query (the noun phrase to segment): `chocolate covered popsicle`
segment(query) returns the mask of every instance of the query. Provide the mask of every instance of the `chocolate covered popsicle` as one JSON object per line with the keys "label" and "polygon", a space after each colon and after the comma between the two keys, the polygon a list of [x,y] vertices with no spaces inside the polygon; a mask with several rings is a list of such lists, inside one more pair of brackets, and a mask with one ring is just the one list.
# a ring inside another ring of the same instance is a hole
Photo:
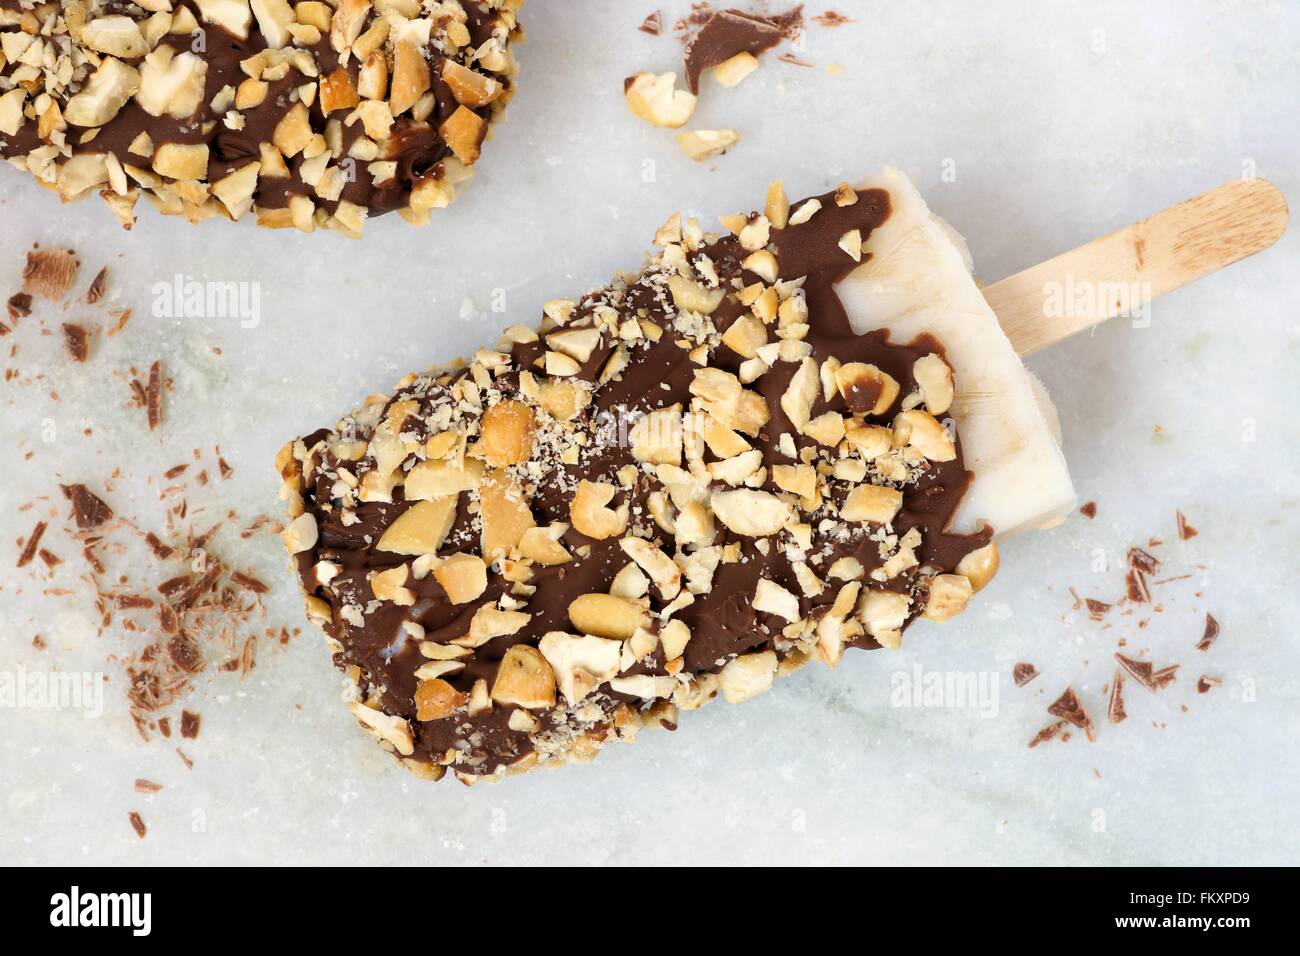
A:
{"label": "chocolate covered popsicle", "polygon": [[142,194],[163,212],[198,221],[213,217],[239,219],[251,212],[259,225],[311,231],[322,226],[358,238],[368,217],[397,209],[412,224],[427,223],[431,210],[446,206],[471,173],[489,130],[513,94],[517,65],[509,46],[521,35],[516,15],[523,0],[307,0],[293,4],[285,0],[65,0],[0,0],[0,155],[69,202],[98,193],[127,229],[135,223],[135,205]]}
{"label": "chocolate covered popsicle", "polygon": [[[911,292],[900,318],[919,310],[923,300],[969,306],[955,286],[974,284],[968,273],[940,276],[930,293],[903,279],[891,238],[908,237],[921,256],[947,243],[905,181],[891,174],[872,186],[848,186],[792,205],[780,183],[770,185],[761,212],[723,217],[724,233],[706,233],[697,221],[673,215],[655,234],[656,252],[641,271],[576,300],[551,300],[538,329],[512,326],[500,344],[456,365],[408,377],[336,423],[284,446],[278,462],[291,519],[283,535],[305,589],[308,615],[325,629],[331,651],[354,692],[350,710],[406,767],[427,778],[452,772],[465,782],[586,758],[647,726],[676,726],[681,713],[716,699],[747,701],[812,659],[835,665],[850,648],[897,647],[916,618],[944,621],[959,613],[997,571],[996,526],[973,515],[954,523],[978,478],[965,452],[963,365],[1030,406],[1016,422],[1030,441],[1052,439],[1020,366],[977,365],[980,337],[1006,338],[958,308],[949,328],[964,335],[959,363],[941,338],[914,322],[905,335],[857,330],[889,301],[891,275]],[[872,263],[876,247],[885,261],[851,312],[838,291]],[[1006,503],[999,516],[1015,525],[1038,515],[1029,515]],[[901,213],[903,233],[887,231]]]}

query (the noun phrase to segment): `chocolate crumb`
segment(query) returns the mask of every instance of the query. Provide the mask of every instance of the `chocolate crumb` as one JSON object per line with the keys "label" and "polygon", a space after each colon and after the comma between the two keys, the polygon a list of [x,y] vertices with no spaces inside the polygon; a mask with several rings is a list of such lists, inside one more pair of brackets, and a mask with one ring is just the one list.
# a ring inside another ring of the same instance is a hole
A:
{"label": "chocolate crumb", "polygon": [[74,361],[81,363],[86,361],[89,355],[89,337],[87,331],[83,326],[73,323],[62,323],[62,331],[65,348]]}
{"label": "chocolate crumb", "polygon": [[1081,514],[1090,519],[1096,518],[1097,510],[1097,505],[1095,501],[1088,501],[1078,508]]}
{"label": "chocolate crumb", "polygon": [[1207,613],[1202,637],[1194,647],[1200,651],[1208,651],[1218,638],[1220,631],[1220,627],[1217,621],[1211,614]]}
{"label": "chocolate crumb", "polygon": [[1017,687],[1023,687],[1040,674],[1032,663],[1024,662],[1019,662],[1013,666],[1013,678],[1014,682]]}
{"label": "chocolate crumb", "polygon": [[1176,512],[1176,519],[1179,536],[1181,540],[1187,540],[1198,535],[1198,530],[1187,522],[1185,515],[1180,510]]}
{"label": "chocolate crumb", "polygon": [[200,728],[201,719],[200,715],[187,710],[183,710],[181,715],[180,732],[182,738],[191,739],[197,738]]}
{"label": "chocolate crumb", "polygon": [[15,320],[29,316],[31,314],[33,299],[30,294],[20,292],[13,295],[7,300],[8,315],[11,320]]}
{"label": "chocolate crumb", "polygon": [[86,293],[85,301],[89,304],[97,304],[103,299],[106,289],[108,269],[105,265],[96,275],[92,281]]}
{"label": "chocolate crumb", "polygon": [[787,64],[807,68],[813,68],[814,64],[805,60],[800,59],[791,53],[783,53],[778,56],[778,60]]}
{"label": "chocolate crumb", "polygon": [[1067,725],[1065,720],[1061,720],[1042,728],[1028,744],[1028,748],[1032,749],[1039,745],[1060,735]]}
{"label": "chocolate crumb", "polygon": [[642,32],[652,36],[660,36],[662,32],[662,16],[660,10],[656,10],[644,18],[644,19],[637,29]]}
{"label": "chocolate crumb", "polygon": [[163,419],[162,402],[162,385],[161,362],[156,360],[150,367],[148,384],[145,392],[145,396],[148,419],[148,426],[151,431],[155,430],[161,423]]}
{"label": "chocolate crumb", "polygon": [[1047,708],[1049,714],[1058,717],[1083,730],[1090,741],[1095,740],[1095,731],[1091,720],[1072,688],[1067,688],[1065,692]]}
{"label": "chocolate crumb", "polygon": [[1196,685],[1198,693],[1203,694],[1214,688],[1221,686],[1221,679],[1202,675],[1204,676],[1199,677]]}
{"label": "chocolate crumb", "polygon": [[147,828],[138,812],[131,811],[128,815],[131,825],[140,839],[145,839],[147,832]]}
{"label": "chocolate crumb", "polygon": [[1123,676],[1121,671],[1117,670],[1109,698],[1107,717],[1110,724],[1118,724],[1127,718],[1126,712],[1122,695],[1123,691]]}
{"label": "chocolate crumb", "polygon": [[811,18],[812,22],[817,25],[824,28],[834,28],[854,22],[852,19],[833,10],[828,10]]}
{"label": "chocolate crumb", "polygon": [[36,554],[41,539],[47,528],[47,522],[39,521],[35,526],[26,543],[17,561],[16,567],[21,568],[27,565]]}
{"label": "chocolate crumb", "polygon": [[72,518],[79,529],[83,531],[97,528],[113,516],[113,511],[105,502],[94,494],[83,484],[60,485],[63,494],[72,505]]}
{"label": "chocolate crumb", "polygon": [[47,646],[43,637],[39,633],[33,637],[31,644],[34,649],[43,650]]}

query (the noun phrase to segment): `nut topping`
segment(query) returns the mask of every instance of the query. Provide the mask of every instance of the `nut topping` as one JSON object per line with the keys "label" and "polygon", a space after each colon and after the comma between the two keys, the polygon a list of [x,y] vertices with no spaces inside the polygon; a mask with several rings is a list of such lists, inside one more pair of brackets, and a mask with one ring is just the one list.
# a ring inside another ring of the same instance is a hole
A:
{"label": "nut topping", "polygon": [[508,649],[500,663],[497,675],[491,690],[491,699],[497,703],[509,704],[528,709],[547,709],[555,706],[556,681],[552,670],[546,659],[538,649],[527,645],[514,645]]}
{"label": "nut topping", "polygon": [[624,83],[625,99],[629,110],[640,119],[658,127],[679,128],[689,120],[695,109],[696,97],[689,92],[675,89],[676,73],[657,74],[640,72],[626,79]]}

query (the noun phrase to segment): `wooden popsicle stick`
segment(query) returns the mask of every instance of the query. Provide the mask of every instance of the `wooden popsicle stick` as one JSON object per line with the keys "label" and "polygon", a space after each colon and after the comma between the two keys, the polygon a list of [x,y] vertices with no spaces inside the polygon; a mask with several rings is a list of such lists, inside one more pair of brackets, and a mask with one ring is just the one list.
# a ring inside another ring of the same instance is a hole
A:
{"label": "wooden popsicle stick", "polygon": [[1126,227],[986,287],[983,293],[1017,352],[1024,357],[1119,314],[1132,315],[1154,298],[1267,248],[1283,235],[1289,218],[1286,199],[1278,188],[1264,179],[1241,179],[1224,184]]}

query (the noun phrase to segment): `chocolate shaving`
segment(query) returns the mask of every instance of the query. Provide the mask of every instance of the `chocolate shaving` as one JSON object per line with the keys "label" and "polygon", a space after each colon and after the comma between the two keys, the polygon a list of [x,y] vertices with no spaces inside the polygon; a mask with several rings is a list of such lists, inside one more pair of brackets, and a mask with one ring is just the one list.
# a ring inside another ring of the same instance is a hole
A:
{"label": "chocolate shaving", "polygon": [[134,783],[134,791],[142,793],[155,793],[159,792],[163,789],[162,785],[143,778],[137,778]]}
{"label": "chocolate shaving", "polygon": [[1061,720],[1042,728],[1028,744],[1030,749],[1059,736],[1067,725],[1066,721]]}
{"label": "chocolate shaving", "polygon": [[1195,649],[1202,651],[1208,651],[1218,638],[1220,631],[1220,627],[1217,621],[1211,614],[1207,613],[1202,637],[1200,639],[1195,646]]}
{"label": "chocolate shaving", "polygon": [[1023,687],[1040,674],[1033,664],[1025,662],[1021,662],[1014,665],[1012,674],[1014,683],[1018,687]]}
{"label": "chocolate shaving", "polygon": [[1129,600],[1138,603],[1150,603],[1150,592],[1144,574],[1136,568],[1130,568],[1126,575],[1126,595]]}
{"label": "chocolate shaving", "polygon": [[1091,617],[1095,620],[1101,620],[1105,613],[1112,609],[1113,605],[1091,598],[1086,598],[1085,602]]}
{"label": "chocolate shaving", "polygon": [[182,632],[171,638],[166,645],[168,654],[174,664],[183,671],[190,673],[195,673],[201,670],[203,665],[201,650],[193,639]]}
{"label": "chocolate shaving", "polygon": [[1130,567],[1148,575],[1155,573],[1160,566],[1159,560],[1143,549],[1135,547],[1128,550],[1127,560]]}
{"label": "chocolate shaving", "polygon": [[85,531],[97,528],[113,516],[113,511],[105,502],[94,494],[83,484],[60,485],[63,494],[72,505],[72,518],[79,529]]}
{"label": "chocolate shaving", "polygon": [[222,572],[222,568],[219,563],[213,562],[210,567],[173,602],[177,611],[181,613],[190,608],[197,599],[212,587]]}
{"label": "chocolate shaving", "polygon": [[80,264],[71,250],[46,249],[27,253],[26,264],[22,274],[24,282],[22,291],[30,296],[59,300],[67,294]]}
{"label": "chocolate shaving", "polygon": [[1176,519],[1179,536],[1181,540],[1187,540],[1198,535],[1198,530],[1187,522],[1185,515],[1180,511],[1176,511]]}
{"label": "chocolate shaving", "polygon": [[145,400],[148,418],[148,426],[151,431],[156,429],[161,423],[163,419],[162,404],[162,385],[161,362],[156,360],[150,367],[148,383],[145,393]]}
{"label": "chocolate shaving", "polygon": [[96,275],[92,281],[86,293],[85,301],[89,304],[97,304],[103,299],[106,289],[108,269],[105,265]]}
{"label": "chocolate shaving", "polygon": [[1116,652],[1115,658],[1128,673],[1142,686],[1152,692],[1159,690],[1176,680],[1176,672],[1180,665],[1172,665],[1156,671],[1150,662],[1136,660]]}
{"label": "chocolate shaving", "polygon": [[62,329],[63,339],[65,348],[74,361],[81,363],[86,361],[89,355],[89,338],[87,330],[81,325],[73,323],[62,323]]}
{"label": "chocolate shaving", "polygon": [[20,292],[13,295],[7,300],[8,315],[11,320],[27,317],[31,314],[33,299],[30,294]]}
{"label": "chocolate shaving", "polygon": [[236,571],[231,573],[230,577],[239,584],[249,591],[255,594],[264,594],[268,592],[270,587],[254,576]]}
{"label": "chocolate shaving", "polygon": [[1171,665],[1153,673],[1152,678],[1153,685],[1156,690],[1162,689],[1172,683],[1176,682],[1176,673],[1181,665]]}
{"label": "chocolate shaving", "polygon": [[1153,668],[1151,662],[1139,661],[1117,653],[1113,656],[1130,675],[1148,690],[1155,690],[1152,678]]}
{"label": "chocolate shaving", "polygon": [[47,522],[39,521],[35,526],[24,547],[18,559],[16,566],[21,568],[27,565],[36,554],[40,541],[47,528]]}
{"label": "chocolate shaving", "polygon": [[129,320],[132,314],[132,310],[128,308],[117,312],[110,312],[110,314],[115,320],[114,324],[107,331],[106,336],[111,337],[121,331],[125,326]]}
{"label": "chocolate shaving", "polygon": [[145,541],[148,546],[154,555],[161,560],[165,560],[171,557],[175,553],[175,549],[162,542],[154,532],[148,532],[145,536]]}
{"label": "chocolate shaving", "polygon": [[201,720],[200,715],[187,710],[183,710],[181,715],[180,732],[182,738],[189,739],[196,739],[199,733]]}
{"label": "chocolate shaving", "polygon": [[158,590],[165,595],[169,597],[183,590],[188,587],[193,579],[190,575],[179,575],[161,582],[158,586]]}
{"label": "chocolate shaving", "polygon": [[147,828],[138,812],[131,811],[128,815],[131,825],[140,839],[145,839],[147,832]]}
{"label": "chocolate shaving", "polygon": [[1090,741],[1095,740],[1095,731],[1091,720],[1072,688],[1068,688],[1061,696],[1047,708],[1049,714],[1058,717],[1083,730]]}
{"label": "chocolate shaving", "polygon": [[637,29],[642,32],[652,36],[659,36],[662,32],[662,16],[660,10],[655,10],[654,12],[645,17]]}
{"label": "chocolate shaving", "polygon": [[1109,699],[1107,715],[1108,723],[1117,724],[1128,718],[1126,712],[1122,695],[1123,691],[1123,677],[1122,672],[1117,670]]}
{"label": "chocolate shaving", "polygon": [[1097,511],[1097,505],[1095,501],[1089,501],[1078,508],[1081,514],[1090,519],[1095,518]]}
{"label": "chocolate shaving", "polygon": [[1221,686],[1222,681],[1218,678],[1202,675],[1197,682],[1197,692],[1203,694],[1214,688]]}

